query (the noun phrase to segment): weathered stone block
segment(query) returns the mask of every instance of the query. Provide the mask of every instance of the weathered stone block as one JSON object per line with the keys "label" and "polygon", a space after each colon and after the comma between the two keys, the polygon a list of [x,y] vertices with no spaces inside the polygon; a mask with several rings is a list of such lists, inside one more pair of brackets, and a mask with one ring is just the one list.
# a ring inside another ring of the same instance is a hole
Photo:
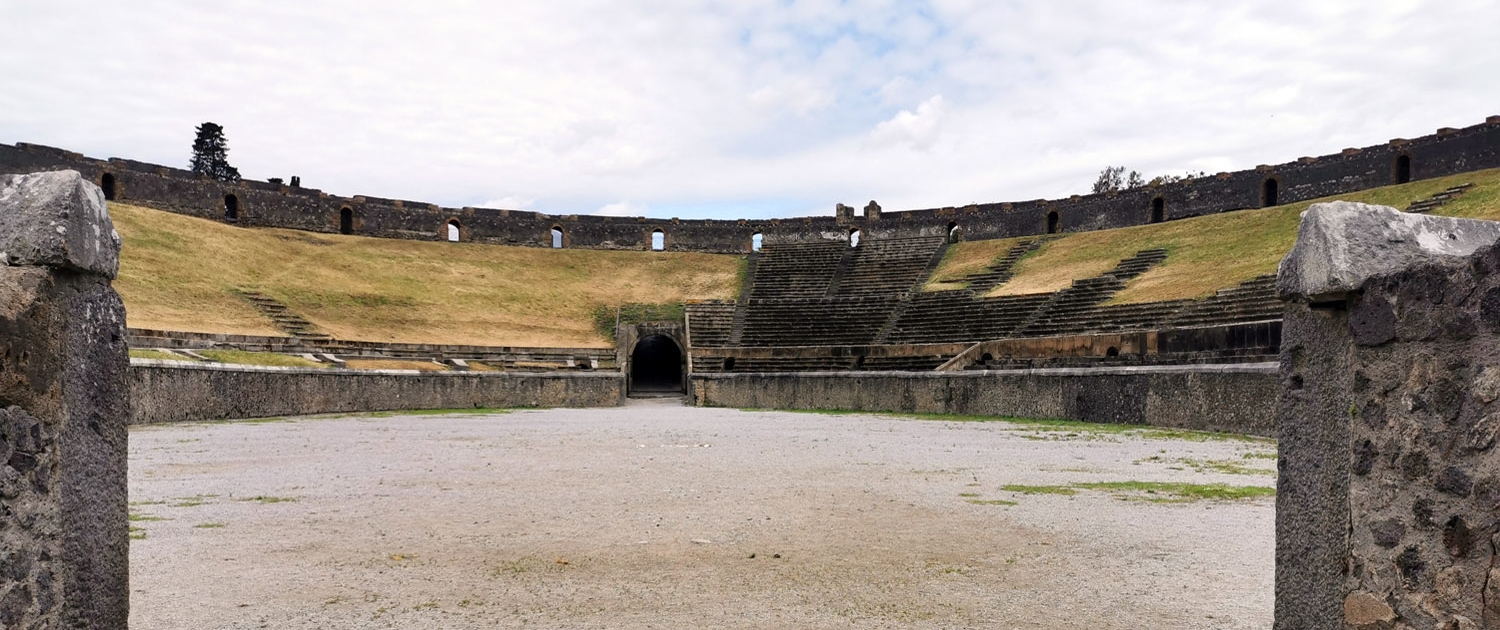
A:
{"label": "weathered stone block", "polygon": [[0,242],[8,253],[0,267],[0,456],[0,567],[0,628],[124,628],[128,617],[128,534],[126,492],[126,422],[128,415],[123,305],[109,285],[118,251],[100,194],[76,174],[53,173],[0,179]]}
{"label": "weathered stone block", "polygon": [[1276,629],[1333,630],[1344,628],[1399,628],[1415,630],[1500,627],[1490,567],[1500,562],[1493,542],[1500,530],[1494,511],[1500,506],[1500,455],[1494,447],[1500,427],[1500,379],[1494,358],[1500,350],[1500,224],[1420,216],[1353,204],[1318,204],[1305,215],[1297,247],[1283,262],[1278,287],[1286,301],[1282,369],[1286,377],[1279,417],[1281,473],[1278,483]]}
{"label": "weathered stone block", "polygon": [[103,194],[98,187],[86,181],[75,171],[53,171],[21,175],[0,175],[0,255],[0,263],[16,266],[40,266],[71,269],[113,278],[117,272],[120,240],[107,214]]}
{"label": "weathered stone block", "polygon": [[1500,223],[1405,213],[1393,208],[1350,202],[1336,201],[1312,205],[1304,214],[1295,247],[1281,263],[1278,275],[1278,290],[1283,298],[1314,302],[1329,299],[1341,299],[1345,294],[1358,290],[1368,278],[1388,275],[1424,262],[1469,255],[1500,240]]}

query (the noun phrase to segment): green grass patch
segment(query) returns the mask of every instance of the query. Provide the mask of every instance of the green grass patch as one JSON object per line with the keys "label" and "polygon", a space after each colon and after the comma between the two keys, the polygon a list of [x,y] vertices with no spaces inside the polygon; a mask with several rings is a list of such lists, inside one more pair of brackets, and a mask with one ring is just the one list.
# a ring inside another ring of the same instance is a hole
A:
{"label": "green grass patch", "polygon": [[193,526],[194,528],[203,529],[207,529],[222,528],[226,527],[226,523],[214,522],[210,522],[206,523],[200,523]]}
{"label": "green grass patch", "polygon": [[1253,452],[1247,452],[1241,455],[1243,459],[1259,459],[1274,460],[1278,459],[1278,454],[1275,452],[1270,452],[1257,451]]}
{"label": "green grass patch", "polygon": [[1275,496],[1275,488],[1254,486],[1237,486],[1222,484],[1200,484],[1160,482],[1126,481],[1124,482],[1098,482],[1072,484],[1077,488],[1109,492],[1127,500],[1141,500],[1163,503],[1180,503],[1207,500],[1227,501],[1253,499]]}
{"label": "green grass patch", "polygon": [[296,356],[273,353],[240,351],[236,350],[202,350],[195,353],[217,362],[230,364],[283,367],[327,368],[328,365]]}
{"label": "green grass patch", "polygon": [[[967,276],[984,271],[1002,259],[1019,241],[1038,238],[1034,236],[1003,239],[966,241],[950,245],[926,285],[922,287],[923,292],[954,290],[968,288],[968,283],[964,280]],[[1026,254],[1032,255],[1035,251]]]}
{"label": "green grass patch", "polygon": [[160,521],[171,520],[164,517],[146,514],[136,513],[133,512],[128,514],[128,520],[131,522],[141,522]]}
{"label": "green grass patch", "polygon": [[1310,204],[1338,199],[1403,208],[1449,187],[1470,182],[1476,186],[1450,204],[1436,210],[1435,215],[1500,220],[1500,168],[1396,185],[1261,209],[1248,209],[1117,229],[1064,234],[1050,241],[1017,264],[1014,277],[989,295],[1014,295],[1050,292],[1065,288],[1076,280],[1099,276],[1142,249],[1163,248],[1169,252],[1167,260],[1132,280],[1106,304],[1122,304],[1205,297],[1255,277],[1275,272],[1279,263],[1294,243],[1300,215]]}
{"label": "green grass patch", "polygon": [[394,412],[399,415],[414,415],[418,416],[437,415],[495,415],[512,413],[515,409],[513,408],[451,408],[445,409],[414,410]]}
{"label": "green grass patch", "polygon": [[1018,505],[1017,501],[994,499],[989,500],[971,499],[967,501],[969,504],[980,505],[1013,506]]}
{"label": "green grass patch", "polygon": [[195,361],[195,359],[185,356],[161,350],[153,349],[129,349],[129,356],[133,358],[161,360],[186,361]]}
{"label": "green grass patch", "polygon": [[250,502],[256,502],[262,504],[270,504],[296,502],[300,499],[293,497],[283,497],[260,495],[252,497],[242,498],[239,501]]}
{"label": "green grass patch", "polygon": [[1072,487],[1063,485],[1045,486],[1022,485],[1014,484],[1008,484],[1001,487],[1001,490],[1029,495],[1063,495],[1067,496],[1076,495],[1076,490]]}
{"label": "green grass patch", "polygon": [[1014,430],[1035,432],[1031,439],[1045,440],[1096,439],[1119,436],[1159,440],[1180,440],[1196,442],[1223,441],[1265,444],[1275,444],[1273,439],[1247,435],[1154,427],[1142,425],[1095,423],[1061,419],[1038,419],[996,416],[924,413],[855,411],[851,410],[769,409],[739,409],[748,412],[763,412],[774,411],[839,416],[858,415],[917,420],[955,422],[1006,423],[1013,426]]}
{"label": "green grass patch", "polygon": [[217,494],[201,494],[188,497],[182,497],[174,499],[168,503],[169,507],[179,508],[194,507],[210,502],[213,499],[219,498]]}
{"label": "green grass patch", "polygon": [[963,493],[959,493],[958,496],[964,498],[976,498],[980,496],[978,493],[970,493],[967,492]]}
{"label": "green grass patch", "polygon": [[146,531],[142,528],[134,526],[129,526],[128,531],[129,540],[144,540],[147,536]]}
{"label": "green grass patch", "polygon": [[1216,460],[1186,457],[1187,458],[1165,458],[1159,455],[1155,455],[1132,462],[1135,464],[1148,463],[1176,465],[1169,468],[1176,470],[1188,468],[1200,473],[1209,472],[1240,475],[1276,475],[1276,470],[1260,467],[1248,466],[1241,460]]}
{"label": "green grass patch", "polygon": [[[683,322],[685,317],[685,308],[683,303],[660,303],[658,304],[626,304],[615,307],[604,305],[597,306],[591,314],[595,332],[600,336],[614,343],[617,319],[620,326],[655,321]],[[744,273],[742,262],[740,273]]]}

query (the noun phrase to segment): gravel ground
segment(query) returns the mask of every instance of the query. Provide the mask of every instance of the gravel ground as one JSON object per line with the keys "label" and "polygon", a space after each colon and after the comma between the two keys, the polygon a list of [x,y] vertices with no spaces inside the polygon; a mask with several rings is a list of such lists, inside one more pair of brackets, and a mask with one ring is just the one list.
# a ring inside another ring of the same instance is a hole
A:
{"label": "gravel ground", "polygon": [[1008,484],[1056,487],[1100,481],[1153,481],[1274,487],[1274,445],[1263,441],[1209,440],[862,415],[822,415],[681,407],[674,401],[647,401],[617,409],[522,411],[504,414],[366,416],[134,428],[129,446],[132,525],[132,628],[913,628],[1267,628],[1272,611],[1274,499],[1163,501],[1174,496],[1081,489],[1071,495],[1003,490]]}

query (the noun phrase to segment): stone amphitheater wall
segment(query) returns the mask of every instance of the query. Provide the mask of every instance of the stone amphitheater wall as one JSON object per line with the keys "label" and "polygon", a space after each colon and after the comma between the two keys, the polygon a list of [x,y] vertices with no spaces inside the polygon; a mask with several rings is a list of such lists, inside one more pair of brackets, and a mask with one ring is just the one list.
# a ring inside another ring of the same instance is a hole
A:
{"label": "stone amphitheater wall", "polygon": [[663,231],[666,250],[732,253],[751,251],[752,236],[759,233],[767,244],[847,239],[851,230],[859,229],[864,239],[946,235],[955,225],[967,239],[993,239],[1046,233],[1054,215],[1056,230],[1068,233],[1149,224],[1158,199],[1167,220],[1270,205],[1266,187],[1274,181],[1276,203],[1288,203],[1416,180],[1500,167],[1500,115],[1481,124],[1461,129],[1443,128],[1435,134],[1252,169],[1112,193],[1075,196],[1064,199],[979,204],[883,213],[873,201],[860,216],[841,203],[834,216],[755,220],[668,219],[582,215],[552,215],[527,211],[468,207],[448,209],[431,203],[364,196],[343,197],[316,190],[260,181],[218,182],[185,170],[118,158],[99,160],[70,151],[33,144],[0,145],[0,174],[72,168],[103,187],[112,199],[210,219],[226,220],[226,202],[232,195],[237,224],[336,233],[347,227],[350,233],[376,237],[446,241],[448,223],[456,220],[462,242],[551,247],[553,228],[561,229],[565,248],[650,250],[653,231]]}
{"label": "stone amphitheater wall", "polygon": [[1275,364],[1139,367],[924,373],[776,373],[692,374],[692,401],[699,406],[949,414],[1063,419],[1116,424],[1132,424],[1268,436],[1276,435],[1277,370]]}
{"label": "stone amphitheater wall", "polygon": [[387,370],[342,370],[219,365],[213,366],[135,359],[128,372],[131,404],[130,425],[334,413],[442,409],[537,407],[610,407],[619,405],[624,396],[625,378],[621,372],[524,373],[426,372]]}

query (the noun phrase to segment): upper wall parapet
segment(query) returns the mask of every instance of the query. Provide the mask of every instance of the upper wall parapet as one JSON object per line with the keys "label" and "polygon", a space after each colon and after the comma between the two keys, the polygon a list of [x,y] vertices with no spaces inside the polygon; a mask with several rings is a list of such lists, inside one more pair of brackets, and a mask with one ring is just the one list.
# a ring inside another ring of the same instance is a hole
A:
{"label": "upper wall parapet", "polygon": [[866,239],[961,235],[966,239],[987,239],[1116,228],[1229,211],[1278,205],[1411,181],[1500,167],[1500,116],[1490,116],[1484,123],[1466,128],[1442,128],[1432,135],[1294,160],[1289,162],[1107,193],[1071,196],[1067,199],[985,203],[960,206],[885,212],[872,200],[862,211],[839,203],[833,216],[734,220],[556,215],[528,211],[472,207],[448,208],[425,202],[364,196],[341,197],[316,189],[263,181],[220,182],[186,170],[119,158],[95,159],[62,149],[27,143],[0,146],[0,174],[71,168],[100,185],[110,199],[238,224],[418,240],[454,240],[526,246],[650,250],[654,232],[662,231],[666,250],[735,253],[751,252],[756,235],[767,244],[847,240],[855,229]]}

